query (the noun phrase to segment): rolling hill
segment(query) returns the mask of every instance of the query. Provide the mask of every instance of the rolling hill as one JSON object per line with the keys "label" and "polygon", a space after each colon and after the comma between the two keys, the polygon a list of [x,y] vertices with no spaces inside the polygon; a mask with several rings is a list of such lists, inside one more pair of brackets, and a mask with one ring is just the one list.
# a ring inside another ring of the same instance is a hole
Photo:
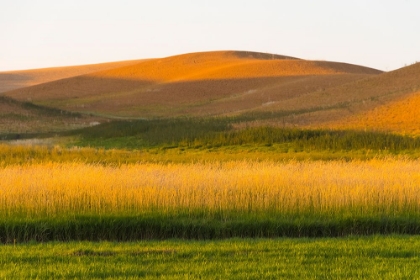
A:
{"label": "rolling hill", "polygon": [[[407,98],[419,91],[420,87],[420,62],[394,71],[372,76],[327,88],[323,88],[300,95],[296,95],[278,102],[273,102],[264,109],[260,108],[255,110],[246,112],[246,114],[252,114],[259,117],[258,124],[264,123],[266,124],[316,128],[320,127],[324,128],[343,129],[365,129],[365,122],[362,120],[366,114],[377,114],[375,118],[379,119],[378,110],[373,113],[369,112],[383,106],[390,106],[399,100]],[[377,129],[383,128],[383,131],[389,131],[389,127],[379,126],[371,119],[369,127]],[[360,120],[360,125],[355,124]]]}
{"label": "rolling hill", "polygon": [[0,72],[0,93],[20,88],[31,86],[48,82],[62,79],[86,74],[103,70],[111,69],[137,63],[142,60],[135,60],[133,61],[127,61],[115,62],[96,64],[76,66],[60,67],[38,69],[15,71]]}
{"label": "rolling hill", "polygon": [[110,117],[114,116],[140,118],[186,116],[212,116],[236,114],[258,110],[263,111],[287,100],[304,96],[318,91],[378,75],[381,71],[365,67],[342,63],[319,61],[308,61],[285,56],[251,52],[226,51],[187,54],[159,59],[153,59],[126,66],[51,82],[7,92],[5,95],[21,101],[29,101],[37,104],[69,111]]}
{"label": "rolling hill", "polygon": [[[0,102],[3,127],[2,132],[14,122],[21,119],[26,132],[46,121],[57,126],[53,129],[87,126],[95,117],[110,118],[151,118],[189,116],[236,116],[237,126],[262,125],[339,129],[376,130],[415,135],[420,134],[420,122],[416,116],[420,103],[420,63],[385,73],[374,69],[350,64],[324,61],[311,61],[285,56],[251,52],[231,51],[220,51],[187,54],[164,58],[101,65],[102,69],[82,75],[80,71],[94,71],[90,66],[80,68],[75,76],[5,92]],[[52,108],[58,112],[71,112],[81,114],[79,118],[69,117],[71,113],[61,113],[50,118],[38,110],[28,112],[29,108]]]}

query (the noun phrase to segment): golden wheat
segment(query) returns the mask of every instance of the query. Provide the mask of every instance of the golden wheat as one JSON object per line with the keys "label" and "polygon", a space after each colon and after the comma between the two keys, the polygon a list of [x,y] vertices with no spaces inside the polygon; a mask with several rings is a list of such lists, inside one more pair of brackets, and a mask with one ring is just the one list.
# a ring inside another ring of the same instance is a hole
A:
{"label": "golden wheat", "polygon": [[391,160],[380,160],[344,162],[290,162],[286,163],[238,161],[222,163],[170,164],[165,165],[146,163],[114,167],[79,163],[53,163],[31,164],[20,166],[6,166],[0,169],[0,216],[7,217],[19,215],[27,217],[51,217],[67,214],[109,214],[158,212],[167,214],[183,211],[223,212],[272,213],[295,214],[316,212],[321,214],[336,213],[347,213],[365,215],[372,213],[390,215],[409,212],[414,213],[420,209],[420,161]]}

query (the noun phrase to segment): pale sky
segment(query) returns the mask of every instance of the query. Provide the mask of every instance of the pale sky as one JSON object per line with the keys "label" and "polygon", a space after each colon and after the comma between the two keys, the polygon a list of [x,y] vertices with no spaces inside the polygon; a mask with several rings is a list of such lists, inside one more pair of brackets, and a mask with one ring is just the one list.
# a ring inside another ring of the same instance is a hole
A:
{"label": "pale sky", "polygon": [[148,1],[122,0],[115,1],[103,0],[3,0],[0,4],[0,71],[96,63],[124,60],[163,57],[185,53],[218,50],[243,50],[273,53],[313,60],[330,60],[362,65],[388,71],[420,61],[420,0],[414,0],[264,0],[253,1],[249,0],[234,1],[226,0],[152,0]]}

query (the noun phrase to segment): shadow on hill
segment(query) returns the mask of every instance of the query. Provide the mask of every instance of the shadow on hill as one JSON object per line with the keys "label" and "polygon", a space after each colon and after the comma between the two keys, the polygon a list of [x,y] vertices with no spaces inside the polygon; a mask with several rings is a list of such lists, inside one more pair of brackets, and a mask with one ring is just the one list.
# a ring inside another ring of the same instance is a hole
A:
{"label": "shadow on hill", "polygon": [[20,101],[31,101],[35,102],[51,100],[65,100],[71,98],[84,98],[107,92],[118,92],[130,90],[153,84],[153,83],[149,81],[122,79],[115,79],[102,77],[84,76],[78,76],[80,77],[69,78],[33,86],[4,93],[3,95],[8,96]]}
{"label": "shadow on hill", "polygon": [[22,139],[31,138],[38,136],[46,137],[55,132],[66,130],[70,130],[81,127],[85,127],[100,120],[99,118],[87,116],[76,112],[70,112],[62,109],[49,107],[38,105],[28,102],[21,102],[5,96],[0,96],[0,140]]}
{"label": "shadow on hill", "polygon": [[0,105],[11,105],[22,108],[23,110],[35,112],[44,116],[69,117],[82,117],[81,113],[66,111],[61,109],[48,107],[40,105],[37,105],[30,102],[21,102],[12,98],[5,96],[0,96]]}
{"label": "shadow on hill", "polygon": [[32,79],[31,75],[27,74],[19,73],[20,74],[5,73],[1,73],[0,71],[0,93],[1,93],[24,87],[29,86]]}
{"label": "shadow on hill", "polygon": [[35,85],[72,77],[83,75],[90,73],[112,69],[118,67],[122,67],[138,63],[145,60],[133,60],[131,61],[125,61],[113,62],[94,64],[74,66],[57,67],[37,69],[23,70],[0,72],[0,93]]}
{"label": "shadow on hill", "polygon": [[22,101],[30,100],[36,103],[63,110],[111,117],[115,116],[136,118],[141,117],[145,118],[187,116],[211,116],[231,114],[240,114],[252,110],[271,111],[295,111],[304,108],[320,108],[324,105],[329,107],[334,100],[330,101],[327,105],[318,103],[314,104],[299,100],[297,104],[290,103],[286,108],[277,108],[285,102],[316,92],[323,92],[327,89],[370,77],[370,75],[339,74],[337,75],[316,75],[269,77],[234,79],[223,79],[188,81],[179,81],[163,83],[154,83],[150,81],[83,76],[72,79],[67,79],[10,92],[6,95]]}

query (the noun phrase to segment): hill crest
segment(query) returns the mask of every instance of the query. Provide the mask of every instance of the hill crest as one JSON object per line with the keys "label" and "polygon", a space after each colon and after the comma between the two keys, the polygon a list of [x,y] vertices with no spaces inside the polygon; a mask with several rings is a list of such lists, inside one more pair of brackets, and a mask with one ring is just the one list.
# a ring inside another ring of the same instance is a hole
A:
{"label": "hill crest", "polygon": [[138,64],[95,73],[92,73],[91,76],[110,78],[137,80],[156,82],[185,81],[197,80],[228,79],[235,79],[265,77],[296,76],[309,75],[342,74],[378,74],[382,72],[375,69],[350,64],[322,61],[309,61],[287,56],[255,52],[237,51],[216,51],[214,52],[203,52],[184,54],[158,59],[149,60]]}

